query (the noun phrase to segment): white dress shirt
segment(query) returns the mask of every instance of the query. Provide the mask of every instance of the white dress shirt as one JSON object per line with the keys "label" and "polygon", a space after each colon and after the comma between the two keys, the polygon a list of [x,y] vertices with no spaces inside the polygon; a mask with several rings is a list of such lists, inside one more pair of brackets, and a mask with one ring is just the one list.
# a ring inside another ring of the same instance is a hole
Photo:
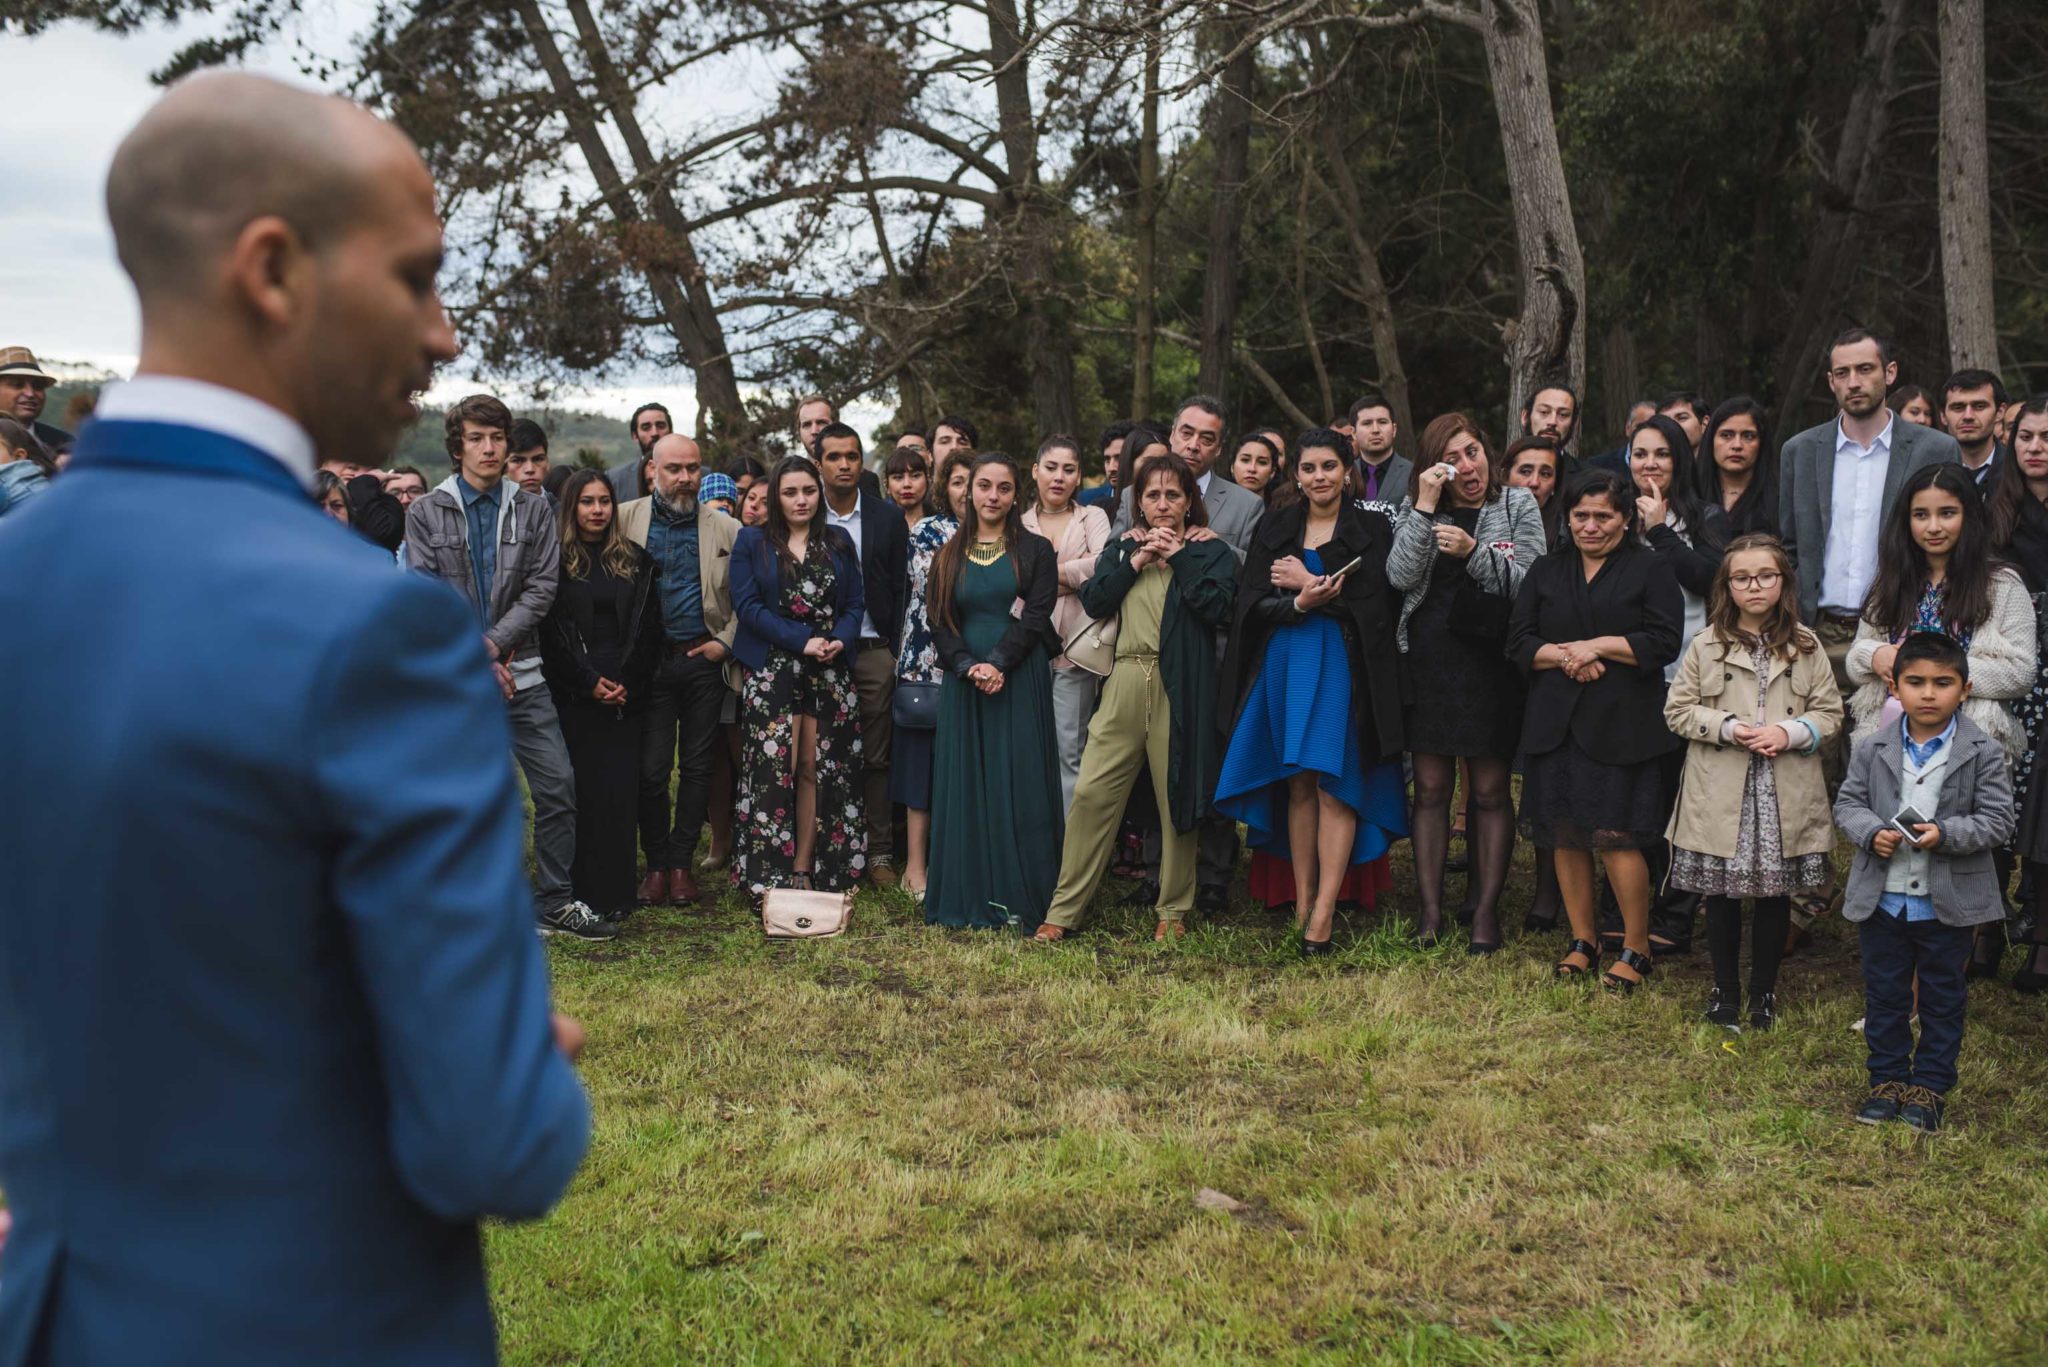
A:
{"label": "white dress shirt", "polygon": [[[861,504],[857,495],[852,513],[843,517],[834,510],[827,499],[825,507],[828,525],[842,529],[851,538],[856,566],[861,563],[862,545]],[[860,635],[863,639],[880,637],[864,604],[860,625]]]}
{"label": "white dress shirt", "polygon": [[285,413],[244,393],[190,378],[146,374],[108,386],[95,407],[94,417],[111,421],[159,422],[216,432],[255,447],[279,462],[310,492],[317,469],[314,442],[301,426]]}
{"label": "white dress shirt", "polygon": [[1198,487],[1201,497],[1206,500],[1214,474],[1213,470],[1198,477]]}
{"label": "white dress shirt", "polygon": [[1831,500],[1831,521],[1825,549],[1819,605],[1859,614],[1877,570],[1882,505],[1896,416],[1889,416],[1883,431],[1866,447],[1845,434],[1838,418]]}

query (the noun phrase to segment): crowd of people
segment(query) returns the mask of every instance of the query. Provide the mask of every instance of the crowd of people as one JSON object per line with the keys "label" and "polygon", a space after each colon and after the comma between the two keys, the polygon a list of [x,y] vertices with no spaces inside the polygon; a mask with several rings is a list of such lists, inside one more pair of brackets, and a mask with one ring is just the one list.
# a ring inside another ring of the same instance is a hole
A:
{"label": "crowd of people", "polygon": [[[1873,1086],[1930,1125],[1952,1080],[1964,980],[2000,973],[2016,863],[2025,993],[2048,988],[2048,801],[2027,802],[2048,696],[2036,610],[2048,585],[2048,396],[2013,404],[1989,372],[1960,371],[1935,392],[1893,389],[1898,369],[1881,337],[1854,328],[1827,353],[1838,415],[1771,451],[1760,404],[1680,393],[1636,404],[1616,450],[1578,454],[1578,395],[1558,384],[1537,390],[1504,451],[1465,413],[1435,417],[1406,454],[1391,403],[1368,394],[1319,429],[1231,433],[1222,403],[1195,395],[1165,423],[1117,422],[1094,442],[1101,482],[1074,437],[1048,436],[1026,462],[980,447],[975,423],[957,415],[895,439],[879,461],[821,396],[796,406],[795,455],[713,469],[660,403],[628,418],[639,456],[606,471],[550,463],[546,430],[483,394],[445,412],[446,478],[322,461],[313,496],[334,517],[462,597],[480,628],[531,799],[535,910],[541,931],[607,940],[640,906],[697,904],[724,877],[758,903],[774,888],[901,887],[937,926],[1005,928],[1047,944],[1076,931],[1111,870],[1132,876],[1164,942],[1228,902],[1245,837],[1250,897],[1293,913],[1303,955],[1329,954],[1339,909],[1370,908],[1389,884],[1389,847],[1411,841],[1419,943],[1432,946],[1462,925],[1468,954],[1496,953],[1516,838],[1531,843],[1537,875],[1523,928],[1568,931],[1556,972],[1630,992],[1704,927],[1714,969],[1705,1018],[1728,1027],[1773,1025],[1780,964],[1833,908],[1862,924]],[[49,377],[17,347],[0,353],[0,487],[29,498],[56,473],[71,436],[38,421]],[[1839,887],[1829,857],[1838,825],[1858,846],[1856,869]],[[1929,819],[1931,847],[1894,821],[1902,804]]]}

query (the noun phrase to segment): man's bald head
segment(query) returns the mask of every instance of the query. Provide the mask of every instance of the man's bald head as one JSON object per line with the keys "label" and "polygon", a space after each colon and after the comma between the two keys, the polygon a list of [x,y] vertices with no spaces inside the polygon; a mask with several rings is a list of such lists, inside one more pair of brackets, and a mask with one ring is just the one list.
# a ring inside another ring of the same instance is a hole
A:
{"label": "man's bald head", "polygon": [[688,436],[672,433],[658,439],[650,449],[649,456],[653,466],[653,491],[677,512],[688,513],[694,510],[696,492],[702,478],[702,460],[698,444]]}
{"label": "man's bald head", "polygon": [[282,218],[310,250],[332,241],[357,221],[378,171],[393,169],[394,160],[419,163],[403,136],[356,104],[243,73],[207,73],[179,83],[147,114],[116,151],[106,186],[107,207],[120,259],[147,306],[202,294],[208,278],[249,222],[268,216]]}
{"label": "man's bald head", "polygon": [[105,194],[119,255],[141,298],[143,330],[140,372],[189,376],[237,389],[283,410],[307,429],[324,457],[380,466],[418,411],[412,398],[429,384],[434,366],[453,357],[456,346],[435,286],[443,245],[432,179],[405,135],[357,105],[258,76],[216,72],[182,81],[148,112],[116,151]]}

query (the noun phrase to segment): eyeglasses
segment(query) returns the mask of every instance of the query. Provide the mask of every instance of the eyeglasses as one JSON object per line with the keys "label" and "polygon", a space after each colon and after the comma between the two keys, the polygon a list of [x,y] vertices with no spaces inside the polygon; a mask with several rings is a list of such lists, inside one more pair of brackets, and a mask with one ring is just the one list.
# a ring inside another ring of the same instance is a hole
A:
{"label": "eyeglasses", "polygon": [[1782,577],[1780,572],[1774,570],[1751,574],[1731,574],[1729,581],[1732,587],[1739,589],[1760,588],[1769,588],[1777,586]]}

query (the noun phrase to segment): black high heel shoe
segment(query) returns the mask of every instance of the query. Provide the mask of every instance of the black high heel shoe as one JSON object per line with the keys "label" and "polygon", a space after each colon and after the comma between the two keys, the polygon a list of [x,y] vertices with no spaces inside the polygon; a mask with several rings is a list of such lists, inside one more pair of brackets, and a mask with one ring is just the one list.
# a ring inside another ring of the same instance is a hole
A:
{"label": "black high heel shoe", "polygon": [[1524,934],[1535,935],[1555,932],[1560,924],[1561,913],[1554,910],[1547,916],[1537,916],[1532,905],[1531,910],[1525,913],[1522,919],[1522,929]]}
{"label": "black high heel shoe", "polygon": [[1300,950],[1303,957],[1308,958],[1323,956],[1333,953],[1333,945],[1331,940],[1314,941],[1304,937],[1300,942]]}
{"label": "black high heel shoe", "polygon": [[2028,995],[2037,995],[2048,989],[2048,940],[2036,940],[2027,942],[2031,952],[2026,965],[2012,976],[2011,985],[2015,990]]}
{"label": "black high heel shoe", "polygon": [[[1563,958],[1554,966],[1553,977],[1560,979],[1579,979],[1591,975],[1597,967],[1601,954],[1601,949],[1596,943],[1575,937],[1569,942]],[[1574,954],[1582,955],[1588,961],[1583,968],[1565,961]]]}
{"label": "black high heel shoe", "polygon": [[1631,993],[1648,979],[1654,967],[1654,961],[1650,956],[1624,946],[1617,955],[1618,964],[1626,965],[1638,973],[1639,977],[1634,980],[1618,976],[1611,970],[1602,975],[1602,985],[1608,991],[1625,995]]}

